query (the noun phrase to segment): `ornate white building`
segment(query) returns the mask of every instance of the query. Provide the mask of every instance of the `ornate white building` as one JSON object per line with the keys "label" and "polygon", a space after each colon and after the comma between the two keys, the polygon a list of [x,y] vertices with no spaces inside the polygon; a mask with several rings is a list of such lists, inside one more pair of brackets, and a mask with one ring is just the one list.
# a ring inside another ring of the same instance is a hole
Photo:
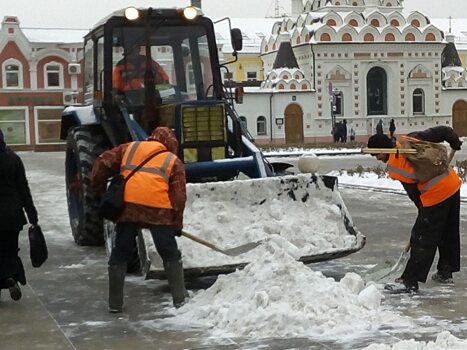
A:
{"label": "ornate white building", "polygon": [[431,24],[428,18],[419,12],[404,14],[402,0],[309,0],[304,3],[300,0],[293,0],[292,8],[301,9],[302,13],[280,20],[273,25],[271,34],[262,40],[261,53],[266,79],[260,88],[247,88],[243,104],[235,107],[257,143],[306,143],[330,141],[333,121],[345,120],[355,130],[358,140],[366,140],[374,131],[376,123],[382,118],[386,133],[390,118],[395,120],[397,135],[438,125],[452,125],[461,135],[467,135],[467,72],[462,68],[446,66],[443,54],[447,41],[443,32]]}

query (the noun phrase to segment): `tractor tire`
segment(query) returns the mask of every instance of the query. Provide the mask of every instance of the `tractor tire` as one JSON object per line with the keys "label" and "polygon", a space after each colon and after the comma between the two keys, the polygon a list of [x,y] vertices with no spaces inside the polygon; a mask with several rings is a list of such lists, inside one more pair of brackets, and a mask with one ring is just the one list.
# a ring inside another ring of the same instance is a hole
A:
{"label": "tractor tire", "polygon": [[68,134],[67,140],[65,166],[65,175],[68,209],[72,234],[76,243],[82,246],[102,246],[104,243],[103,228],[103,221],[99,214],[98,209],[99,203],[91,188],[91,174],[94,161],[103,151],[109,149],[109,145],[100,127],[96,125],[90,126],[81,126],[71,129]]}
{"label": "tractor tire", "polygon": [[[116,234],[115,227],[115,223],[104,219],[104,234],[106,254],[109,259],[115,244]],[[134,274],[139,274],[141,271],[141,263],[137,244],[135,239],[135,244],[133,248],[133,252],[131,257],[127,264],[127,273]]]}

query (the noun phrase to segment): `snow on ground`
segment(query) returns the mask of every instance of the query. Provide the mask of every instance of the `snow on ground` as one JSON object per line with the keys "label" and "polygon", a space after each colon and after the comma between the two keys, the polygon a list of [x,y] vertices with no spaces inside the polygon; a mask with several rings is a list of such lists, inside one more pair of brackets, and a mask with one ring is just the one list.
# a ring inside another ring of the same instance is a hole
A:
{"label": "snow on ground", "polygon": [[307,337],[346,340],[373,332],[383,327],[410,329],[413,325],[409,319],[381,307],[382,295],[373,284],[365,288],[362,278],[354,273],[347,274],[340,282],[324,276],[321,272],[312,270],[294,258],[273,242],[269,242],[266,246],[267,252],[251,263],[244,269],[228,275],[220,276],[210,289],[196,293],[185,306],[175,311],[175,317],[164,321],[178,325],[191,325],[211,329],[213,337],[245,336],[254,339],[274,337]]}
{"label": "snow on ground", "polygon": [[[339,282],[296,261],[297,256],[308,253],[289,241],[281,239],[276,233],[287,234],[292,242],[298,239],[297,232],[307,232],[303,228],[320,230],[327,229],[331,232],[341,230],[342,214],[329,205],[329,197],[319,201],[311,201],[305,217],[300,217],[296,208],[287,206],[289,213],[285,218],[283,203],[268,203],[267,207],[259,206],[248,214],[248,207],[240,209],[237,200],[225,201],[224,207],[197,198],[189,199],[200,206],[186,211],[193,216],[201,211],[211,212],[211,219],[205,218],[195,222],[187,218],[187,227],[193,230],[204,228],[207,232],[221,230],[225,239],[219,243],[228,245],[234,243],[242,227],[247,227],[251,236],[241,238],[250,240],[260,236],[255,230],[260,219],[274,239],[266,240],[262,250],[245,269],[220,277],[210,288],[196,292],[186,305],[178,310],[170,309],[174,316],[163,321],[186,329],[187,324],[208,329],[214,337],[235,336],[244,336],[257,339],[268,337],[293,337],[300,336],[333,339],[341,341],[367,335],[380,329],[414,329],[416,322],[381,304],[382,294],[372,285],[365,287],[360,277],[353,273],[348,274]],[[40,223],[47,227],[47,236],[59,244],[69,243],[69,234],[63,235],[63,227],[69,226],[63,177],[32,170],[27,174],[40,217]],[[467,348],[467,342],[455,338],[448,333],[441,333],[436,341],[427,344],[408,340],[393,345],[373,344],[365,349],[369,350],[454,350]],[[364,178],[339,175],[339,183],[354,183],[391,188],[397,187],[399,183],[386,179],[377,179],[377,175],[367,174]],[[319,249],[338,246],[332,241],[325,244],[321,242],[311,242],[308,252],[312,252],[312,245]],[[228,220],[231,213],[242,225],[230,231],[224,227],[233,223]],[[239,193],[240,198],[259,198],[258,193],[251,189],[249,193]],[[290,232],[283,231],[286,220],[298,222],[297,226],[290,225]],[[188,251],[184,245],[185,237],[178,240],[184,251],[184,259],[189,260]],[[329,222],[317,223],[319,218],[329,218]],[[199,257],[207,254],[199,245]],[[62,267],[67,268],[78,268],[80,264]]]}
{"label": "snow on ground", "polygon": [[459,339],[454,336],[446,331],[439,334],[434,342],[418,342],[414,340],[407,340],[401,341],[395,344],[390,345],[384,344],[373,344],[361,350],[463,350],[467,349],[467,341]]}

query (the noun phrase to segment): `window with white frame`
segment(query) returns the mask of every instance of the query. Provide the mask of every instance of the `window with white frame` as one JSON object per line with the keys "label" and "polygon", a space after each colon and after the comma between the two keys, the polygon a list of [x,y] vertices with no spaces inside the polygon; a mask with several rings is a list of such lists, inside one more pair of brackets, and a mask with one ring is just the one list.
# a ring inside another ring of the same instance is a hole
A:
{"label": "window with white frame", "polygon": [[246,117],[242,116],[239,117],[240,123],[240,124],[242,132],[244,135],[248,135],[247,121]]}
{"label": "window with white frame", "polygon": [[37,139],[39,144],[52,143],[56,143],[63,142],[60,138],[61,117],[62,109],[61,107],[57,108],[51,107],[37,107],[35,113],[37,125]]}
{"label": "window with white frame", "polygon": [[48,88],[62,88],[63,86],[63,69],[61,64],[55,62],[51,62],[51,63],[46,64],[44,68],[45,72],[44,74],[45,78],[45,87]]}
{"label": "window with white frame", "polygon": [[19,61],[11,59],[4,62],[2,69],[3,77],[3,87],[6,88],[18,89],[23,87],[22,65]]}
{"label": "window with white frame", "polygon": [[27,144],[27,133],[26,116],[27,108],[0,108],[0,128],[4,134],[6,144]]}
{"label": "window with white frame", "polygon": [[424,114],[425,113],[425,109],[424,92],[422,89],[418,88],[414,90],[413,95],[413,114],[416,115]]}
{"label": "window with white frame", "polygon": [[265,135],[267,134],[266,129],[266,118],[263,116],[259,116],[257,119],[257,135]]}

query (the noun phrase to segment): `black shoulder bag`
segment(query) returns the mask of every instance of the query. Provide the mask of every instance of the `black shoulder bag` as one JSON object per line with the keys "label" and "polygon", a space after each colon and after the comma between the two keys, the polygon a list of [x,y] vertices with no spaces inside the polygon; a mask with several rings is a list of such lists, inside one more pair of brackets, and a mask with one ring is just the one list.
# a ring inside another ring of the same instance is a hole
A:
{"label": "black shoulder bag", "polygon": [[40,226],[37,225],[29,227],[28,234],[30,246],[30,257],[32,265],[36,268],[41,266],[48,258],[48,251],[46,242],[42,231]]}
{"label": "black shoulder bag", "polygon": [[128,174],[128,176],[124,177],[120,174],[113,176],[113,177],[106,191],[101,198],[99,208],[99,212],[102,217],[111,221],[115,222],[122,212],[124,207],[124,192],[125,184],[141,167],[158,154],[165,152],[167,150],[162,150],[154,153],[149,156],[141,163]]}

